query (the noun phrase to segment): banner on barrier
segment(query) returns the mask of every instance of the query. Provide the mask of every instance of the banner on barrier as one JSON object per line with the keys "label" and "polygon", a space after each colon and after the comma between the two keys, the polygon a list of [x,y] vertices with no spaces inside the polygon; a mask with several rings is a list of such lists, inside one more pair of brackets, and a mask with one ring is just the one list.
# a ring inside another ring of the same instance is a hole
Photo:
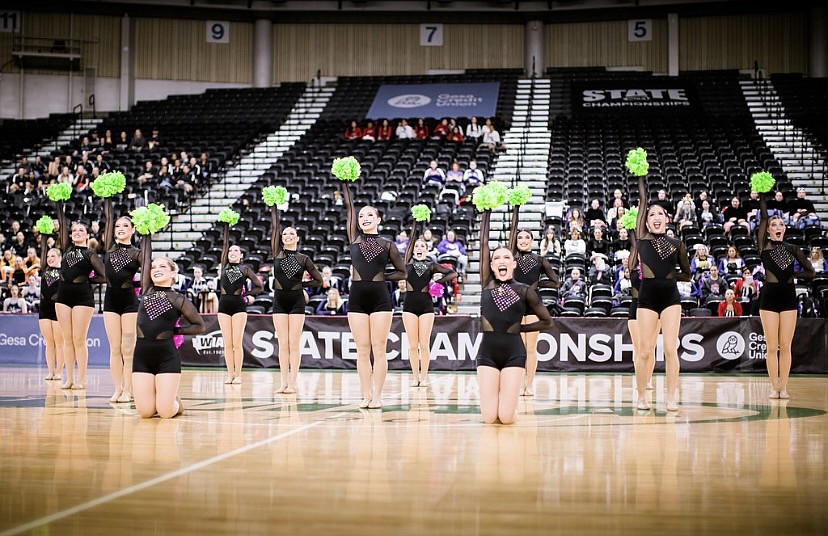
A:
{"label": "banner on barrier", "polygon": [[402,118],[414,117],[429,118],[460,117],[495,117],[500,87],[500,82],[482,83],[409,84],[401,85],[380,85],[365,119]]}
{"label": "banner on barrier", "polygon": [[[556,318],[554,329],[538,334],[539,371],[628,372],[633,371],[631,343],[625,320],[616,319]],[[765,343],[759,318],[703,318],[689,317],[682,320],[678,350],[681,370],[691,372],[765,372]],[[306,368],[356,369],[356,348],[345,317],[319,317],[307,316],[301,342],[302,366]],[[479,319],[466,316],[436,317],[431,345],[432,370],[472,370],[482,336]],[[1,315],[0,320],[0,364],[44,364],[43,348],[36,315]],[[793,373],[828,373],[828,319],[799,319],[793,345]],[[245,365],[253,367],[278,367],[278,345],[270,315],[250,315],[244,339]],[[224,346],[215,315],[205,315],[206,334],[186,338],[180,350],[184,366],[224,366]],[[409,348],[401,318],[395,315],[387,346],[389,369],[408,370]],[[109,349],[101,315],[93,317],[88,338],[90,366],[107,366]],[[656,370],[664,370],[663,338],[659,336],[656,354]]]}

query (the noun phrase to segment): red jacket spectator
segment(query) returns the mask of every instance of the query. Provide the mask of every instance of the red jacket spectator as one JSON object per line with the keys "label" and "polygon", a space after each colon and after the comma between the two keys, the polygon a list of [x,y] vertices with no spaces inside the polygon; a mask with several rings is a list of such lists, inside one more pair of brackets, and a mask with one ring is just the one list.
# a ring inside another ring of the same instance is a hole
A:
{"label": "red jacket spectator", "polygon": [[363,135],[362,129],[359,128],[356,121],[352,121],[350,127],[345,131],[344,135],[345,139],[352,140],[361,139]]}
{"label": "red jacket spectator", "polygon": [[377,140],[390,140],[392,136],[392,129],[386,118],[382,123],[378,130],[377,135]]}
{"label": "red jacket spectator", "polygon": [[448,123],[447,119],[443,119],[438,125],[436,125],[433,131],[432,138],[441,140],[448,138],[449,130]]}
{"label": "red jacket spectator", "polygon": [[415,134],[417,139],[427,139],[429,135],[429,129],[422,118],[418,120],[418,124],[414,128]]}
{"label": "red jacket spectator", "polygon": [[[727,317],[727,309],[728,305],[727,301],[719,302],[718,309],[718,317]],[[739,302],[734,300],[732,303],[734,314],[731,316],[742,316],[742,306]]]}
{"label": "red jacket spectator", "polygon": [[461,143],[464,141],[464,136],[461,131],[460,127],[455,127],[448,135],[447,140],[452,142]]}

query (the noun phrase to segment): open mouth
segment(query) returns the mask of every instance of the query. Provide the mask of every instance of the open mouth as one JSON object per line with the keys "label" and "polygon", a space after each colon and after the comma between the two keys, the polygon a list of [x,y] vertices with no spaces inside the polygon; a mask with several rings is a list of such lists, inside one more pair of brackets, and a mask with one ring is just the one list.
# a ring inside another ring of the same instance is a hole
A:
{"label": "open mouth", "polygon": [[505,277],[508,272],[507,267],[503,266],[501,266],[497,268],[497,272],[500,276],[504,276]]}

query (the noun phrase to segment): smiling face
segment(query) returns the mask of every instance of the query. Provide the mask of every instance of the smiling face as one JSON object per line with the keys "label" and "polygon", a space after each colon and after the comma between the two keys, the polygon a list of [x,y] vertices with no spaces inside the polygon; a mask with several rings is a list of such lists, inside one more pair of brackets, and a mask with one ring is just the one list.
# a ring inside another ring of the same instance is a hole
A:
{"label": "smiling face", "polygon": [[520,230],[517,235],[517,246],[520,251],[531,251],[534,242],[533,237],[531,232],[527,230]]}
{"label": "smiling face", "polygon": [[647,226],[650,232],[654,234],[665,234],[668,219],[664,209],[658,205],[654,205],[648,209],[646,221]]}
{"label": "smiling face", "polygon": [[116,222],[114,232],[115,237],[118,242],[126,243],[130,241],[135,231],[133,224],[131,219],[125,216],[121,216]]}
{"label": "smiling face", "polygon": [[71,239],[74,244],[79,246],[81,245],[85,245],[88,239],[88,231],[87,227],[83,224],[77,222],[72,224],[71,229]]}
{"label": "smiling face", "polygon": [[231,263],[237,263],[241,261],[242,257],[242,252],[239,246],[234,245],[229,248],[228,253],[228,261]]}
{"label": "smiling face", "polygon": [[298,235],[295,228],[291,227],[287,227],[281,232],[281,237],[282,243],[286,246],[295,246],[298,242]]}
{"label": "smiling face", "polygon": [[55,268],[59,268],[61,264],[61,251],[55,248],[53,248],[48,251],[46,260],[49,267]]}
{"label": "smiling face", "polygon": [[500,281],[505,281],[512,278],[516,263],[514,256],[508,248],[503,247],[499,247],[492,253],[491,268],[496,279]]}
{"label": "smiling face", "polygon": [[164,287],[171,287],[177,272],[177,267],[168,257],[157,257],[152,260],[151,267],[151,278],[154,285]]}
{"label": "smiling face", "polygon": [[375,234],[378,226],[381,220],[376,208],[370,206],[366,206],[359,211],[358,218],[359,227],[364,233]]}

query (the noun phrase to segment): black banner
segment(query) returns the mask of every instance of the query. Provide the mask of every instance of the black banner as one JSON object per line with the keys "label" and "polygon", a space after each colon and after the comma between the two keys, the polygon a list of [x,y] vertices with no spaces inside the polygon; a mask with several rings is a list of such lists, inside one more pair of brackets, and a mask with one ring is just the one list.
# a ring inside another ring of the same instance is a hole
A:
{"label": "black banner", "polygon": [[628,113],[633,111],[637,114],[654,114],[667,113],[672,114],[697,110],[699,103],[693,83],[657,78],[645,78],[639,80],[580,82],[572,82],[572,111],[580,113]]}
{"label": "black banner", "polygon": [[[629,372],[633,371],[632,348],[625,319],[556,318],[554,329],[539,334],[538,351],[540,371]],[[681,370],[689,372],[765,372],[765,343],[759,318],[707,318],[689,317],[682,320],[679,341],[679,355]],[[324,369],[356,369],[356,349],[345,317],[319,317],[307,316],[301,343],[302,367]],[[479,318],[466,316],[442,316],[435,319],[431,348],[432,371],[473,370],[481,335]],[[828,373],[828,319],[799,319],[793,345],[793,373]],[[270,315],[250,315],[244,339],[245,365],[253,367],[278,367],[278,346]],[[224,366],[222,338],[215,315],[204,315],[207,327],[206,334],[186,339],[180,350],[183,364],[189,366]],[[395,316],[387,346],[389,370],[408,370],[408,345],[400,316]],[[656,371],[664,371],[663,343],[660,335],[656,351]]]}

